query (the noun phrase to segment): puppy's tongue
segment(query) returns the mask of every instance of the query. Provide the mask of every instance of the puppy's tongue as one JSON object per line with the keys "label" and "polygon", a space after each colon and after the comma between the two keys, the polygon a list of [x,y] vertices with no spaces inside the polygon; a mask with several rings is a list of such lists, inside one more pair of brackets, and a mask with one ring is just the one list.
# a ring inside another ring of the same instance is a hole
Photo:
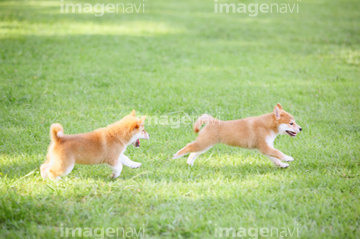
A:
{"label": "puppy's tongue", "polygon": [[140,140],[138,138],[135,143],[135,147],[139,147],[140,145]]}

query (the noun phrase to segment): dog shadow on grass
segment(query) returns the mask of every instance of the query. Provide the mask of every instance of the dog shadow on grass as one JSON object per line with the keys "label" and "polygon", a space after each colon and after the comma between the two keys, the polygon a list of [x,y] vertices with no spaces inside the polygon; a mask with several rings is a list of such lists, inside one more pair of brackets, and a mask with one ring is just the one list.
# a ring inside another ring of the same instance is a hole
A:
{"label": "dog shadow on grass", "polygon": [[[124,166],[122,173],[118,178],[114,179],[110,177],[112,171],[110,167],[106,165],[76,165],[70,174],[61,178],[78,179],[90,179],[108,182],[119,180],[123,181],[130,180],[134,180],[138,177],[145,177],[151,180],[157,181],[161,180],[178,181],[189,180],[187,181],[197,180],[210,177],[231,178],[242,178],[249,175],[256,174],[271,174],[286,170],[275,167],[271,162],[266,162],[267,158],[261,159],[251,159],[240,157],[238,159],[230,161],[222,161],[218,162],[218,157],[228,157],[228,155],[215,155],[215,157],[206,157],[205,155],[196,160],[192,167],[186,163],[187,158],[185,157],[176,160],[168,159],[156,158],[152,160],[143,160],[140,168],[133,169]],[[44,160],[35,160],[29,161],[21,158],[3,163],[0,170],[1,176],[10,179],[18,179],[29,176],[41,178],[40,173],[40,167]]]}

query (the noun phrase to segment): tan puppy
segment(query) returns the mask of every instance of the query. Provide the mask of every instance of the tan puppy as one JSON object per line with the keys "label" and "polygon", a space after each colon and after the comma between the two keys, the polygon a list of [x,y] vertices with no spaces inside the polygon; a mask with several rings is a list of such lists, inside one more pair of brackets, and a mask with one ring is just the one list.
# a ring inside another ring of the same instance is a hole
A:
{"label": "tan puppy", "polygon": [[140,143],[139,139],[149,139],[149,135],[144,129],[144,125],[145,115],[140,119],[135,116],[135,110],[130,114],[119,121],[104,128],[98,129],[92,132],[72,135],[64,135],[63,127],[57,123],[51,125],[50,133],[51,143],[48,149],[47,160],[40,166],[42,179],[49,178],[53,180],[57,179],[70,173],[76,163],[81,164],[108,164],[113,170],[112,178],[117,178],[120,174],[124,165],[133,168],[141,167],[141,163],[131,161],[124,153],[128,145],[133,144],[138,148]]}
{"label": "tan puppy", "polygon": [[[299,125],[296,124],[293,116],[282,109],[281,105],[277,104],[272,113],[270,113],[256,117],[251,117],[237,120],[223,121],[216,119],[206,114],[202,115],[194,124],[194,131],[200,133],[195,141],[188,144],[182,149],[177,152],[173,157],[175,159],[190,153],[187,163],[192,166],[197,157],[208,150],[216,144],[219,143],[251,149],[258,149],[261,153],[265,155],[276,165],[283,168],[287,167],[290,165],[279,161],[293,161],[294,159],[290,156],[286,155],[273,147],[273,143],[277,135],[287,134],[294,138],[302,129]],[[207,125],[199,132],[200,128],[203,123]]]}

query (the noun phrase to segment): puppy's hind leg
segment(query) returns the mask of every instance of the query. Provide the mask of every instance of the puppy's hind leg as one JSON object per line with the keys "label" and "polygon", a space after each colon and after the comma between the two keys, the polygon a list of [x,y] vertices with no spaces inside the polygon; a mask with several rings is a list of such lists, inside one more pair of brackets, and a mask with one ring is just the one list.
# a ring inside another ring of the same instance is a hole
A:
{"label": "puppy's hind leg", "polygon": [[[195,157],[193,160],[195,160],[195,158],[202,153],[206,151],[212,147],[213,145],[214,144],[203,143],[199,141],[195,141],[193,142],[188,144],[183,148],[173,155],[173,159],[176,159],[181,157],[189,153],[194,153],[199,154],[197,155],[193,154],[191,157]],[[190,159],[190,156],[189,157]]]}
{"label": "puppy's hind leg", "polygon": [[211,148],[213,147],[211,146],[210,146],[204,150],[200,152],[190,153],[189,158],[188,156],[187,164],[191,165],[192,166],[193,166],[195,159],[200,155],[204,153]]}
{"label": "puppy's hind leg", "polygon": [[68,157],[64,156],[61,158],[56,158],[56,155],[55,158],[51,158],[50,162],[51,166],[49,168],[48,175],[51,180],[59,180],[61,176],[65,176],[69,174],[73,169],[75,164],[75,160],[71,157]]}
{"label": "puppy's hind leg", "polygon": [[210,126],[206,126],[200,131],[199,135],[194,142],[190,143],[189,143],[183,148],[173,155],[173,159],[176,159],[181,157],[189,153],[194,153],[189,156],[188,163],[192,165],[197,156],[204,152],[208,150],[217,143],[218,143],[218,139],[215,135],[213,131],[215,131],[208,127]]}
{"label": "puppy's hind leg", "polygon": [[133,168],[138,168],[143,164],[136,162],[135,162],[129,159],[126,155],[122,154],[121,156],[120,154],[119,160],[122,164],[128,167]]}
{"label": "puppy's hind leg", "polygon": [[44,180],[48,178],[48,173],[51,166],[50,161],[51,160],[47,160],[44,164],[41,165],[40,170],[41,175]]}

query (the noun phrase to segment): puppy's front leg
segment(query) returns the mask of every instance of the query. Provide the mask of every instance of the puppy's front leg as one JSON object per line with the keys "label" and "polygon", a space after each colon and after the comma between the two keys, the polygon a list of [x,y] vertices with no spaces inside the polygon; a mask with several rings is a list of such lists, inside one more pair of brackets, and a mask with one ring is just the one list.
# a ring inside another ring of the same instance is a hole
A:
{"label": "puppy's front leg", "polygon": [[122,164],[131,168],[137,168],[141,166],[143,164],[136,162],[135,162],[129,159],[126,155],[122,154],[119,159]]}
{"label": "puppy's front leg", "polygon": [[114,179],[120,176],[121,170],[122,172],[123,167],[122,163],[118,161],[116,165],[112,166],[113,171],[112,178],[114,178]]}
{"label": "puppy's front leg", "polygon": [[293,161],[291,160],[285,160],[289,158],[287,157],[293,158],[284,154],[280,151],[276,149],[272,148],[267,145],[260,148],[259,149],[261,153],[265,155],[277,166],[283,168],[285,168],[289,166],[290,165],[286,163],[282,163],[279,159],[286,161]]}
{"label": "puppy's front leg", "polygon": [[288,162],[290,162],[294,160],[294,158],[290,156],[283,154],[286,156],[280,160],[282,160]]}

